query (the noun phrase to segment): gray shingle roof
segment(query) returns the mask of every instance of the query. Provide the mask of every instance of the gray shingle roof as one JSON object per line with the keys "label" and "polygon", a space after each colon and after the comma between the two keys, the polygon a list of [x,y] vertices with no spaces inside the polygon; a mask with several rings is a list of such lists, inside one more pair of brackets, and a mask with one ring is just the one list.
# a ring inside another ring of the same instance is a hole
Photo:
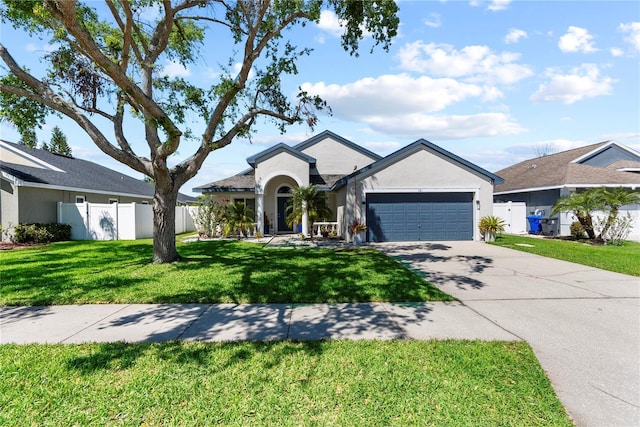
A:
{"label": "gray shingle roof", "polygon": [[[153,185],[89,161],[55,154],[39,149],[31,149],[20,144],[1,141],[12,147],[62,170],[62,172],[44,168],[31,167],[19,164],[11,163],[0,160],[0,170],[9,174],[26,183],[40,184],[57,187],[69,188],[126,195],[138,196],[144,198],[153,198],[154,192]],[[190,196],[179,194],[179,202],[192,202],[198,200]]]}
{"label": "gray shingle roof", "polygon": [[[605,185],[618,184],[640,184],[640,174],[629,172],[618,171],[610,167],[604,168],[591,166],[571,162],[597,149],[607,146],[611,142],[602,142],[586,146],[524,161],[496,172],[500,176],[504,179],[504,183],[495,185],[494,192],[499,193],[514,191],[522,191],[537,188],[551,188],[574,184],[578,185],[583,184]],[[624,164],[628,166],[634,162],[625,161]]]}

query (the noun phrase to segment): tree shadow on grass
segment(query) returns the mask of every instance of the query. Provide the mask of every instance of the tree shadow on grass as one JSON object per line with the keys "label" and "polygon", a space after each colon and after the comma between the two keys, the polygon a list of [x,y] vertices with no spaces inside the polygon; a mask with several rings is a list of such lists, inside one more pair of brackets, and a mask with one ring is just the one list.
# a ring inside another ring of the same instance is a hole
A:
{"label": "tree shadow on grass", "polygon": [[65,369],[87,375],[102,371],[117,371],[124,370],[134,367],[140,359],[151,357],[161,360],[186,366],[216,368],[215,370],[221,372],[229,368],[247,363],[255,357],[260,356],[263,368],[269,369],[280,364],[290,356],[302,353],[309,356],[317,357],[323,353],[323,343],[319,341],[313,342],[236,342],[214,343],[192,343],[179,341],[161,343],[144,343],[132,344],[120,342],[112,343],[92,344],[90,353],[72,357],[65,362]]}
{"label": "tree shadow on grass", "polygon": [[319,303],[447,300],[452,299],[433,286],[385,255],[371,249],[339,248],[335,249],[299,248],[292,250],[268,249],[259,244],[229,240],[188,243],[178,246],[184,260],[170,265],[156,265],[149,263],[152,249],[150,242],[129,243],[113,242],[77,242],[52,248],[42,253],[30,253],[24,263],[14,259],[3,271],[3,286],[0,292],[0,303],[7,305],[35,305],[93,303]]}

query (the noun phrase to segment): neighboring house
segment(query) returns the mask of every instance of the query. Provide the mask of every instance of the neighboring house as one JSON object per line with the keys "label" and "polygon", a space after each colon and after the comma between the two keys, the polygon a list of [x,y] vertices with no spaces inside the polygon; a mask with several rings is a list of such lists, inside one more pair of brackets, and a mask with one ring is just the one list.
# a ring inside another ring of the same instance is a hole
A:
{"label": "neighboring house", "polygon": [[[0,167],[1,175],[0,220],[4,230],[21,223],[48,223],[57,222],[57,206],[59,202],[68,203],[132,203],[151,204],[155,188],[150,184],[88,161],[56,154],[40,149],[31,149],[22,145],[0,140]],[[198,200],[190,196],[180,195],[179,202],[186,203]]]}
{"label": "neighboring house", "polygon": [[242,201],[255,212],[258,229],[275,234],[293,233],[297,228],[286,225],[286,207],[293,188],[315,184],[326,192],[329,206],[334,216],[325,220],[337,222],[339,235],[350,239],[350,225],[355,221],[367,224],[366,240],[371,242],[396,241],[480,240],[476,224],[481,216],[492,215],[492,184],[503,181],[497,176],[423,139],[417,141],[384,158],[327,130],[293,147],[281,143],[248,158],[250,168],[234,176],[193,189],[194,192],[213,195],[216,200]]}
{"label": "neighboring house", "polygon": [[[607,141],[528,160],[496,172],[500,176],[504,179],[504,183],[496,184],[494,190],[494,202],[525,202],[527,207],[527,215],[539,214],[545,217],[551,217],[551,209],[559,197],[597,187],[624,187],[633,190],[640,190],[640,153],[614,141]],[[634,219],[635,229],[629,237],[634,240],[640,240],[640,205],[625,206],[620,215],[630,214]],[[570,223],[576,220],[570,215],[560,215],[560,235],[570,235]]]}

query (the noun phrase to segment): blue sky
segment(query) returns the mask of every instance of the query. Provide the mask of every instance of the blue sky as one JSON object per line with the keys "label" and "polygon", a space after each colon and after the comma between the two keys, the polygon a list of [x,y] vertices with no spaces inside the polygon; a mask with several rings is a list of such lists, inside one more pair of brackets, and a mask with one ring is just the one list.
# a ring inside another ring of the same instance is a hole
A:
{"label": "blue sky", "polygon": [[[545,152],[559,151],[607,140],[615,140],[640,152],[640,4],[635,1],[399,1],[401,23],[399,33],[388,53],[378,48],[370,55],[367,40],[362,45],[359,57],[350,57],[340,46],[340,26],[331,13],[324,13],[320,24],[296,29],[291,35],[299,46],[310,46],[315,52],[299,62],[299,74],[287,79],[285,89],[293,95],[298,86],[322,96],[332,107],[333,115],[322,115],[314,132],[303,126],[292,127],[282,136],[272,125],[261,125],[251,142],[240,140],[225,148],[212,153],[197,176],[182,187],[182,192],[192,195],[191,188],[235,174],[247,168],[246,158],[276,143],[296,144],[323,130],[328,129],[381,155],[386,155],[420,138],[426,139],[492,172]],[[65,120],[54,119],[38,134],[40,141],[49,141],[51,128],[57,124],[66,135],[76,157],[94,161],[136,177],[140,175],[101,153],[76,125]],[[2,42],[17,61],[37,70],[37,54],[47,50],[46,40],[29,39],[3,26]],[[204,48],[201,64],[187,68],[166,62],[164,73],[183,75],[195,81],[213,80],[219,72]],[[15,130],[2,123],[2,139],[18,141]],[[196,149],[185,140],[175,160],[179,160]],[[216,46],[213,39],[206,46]]]}

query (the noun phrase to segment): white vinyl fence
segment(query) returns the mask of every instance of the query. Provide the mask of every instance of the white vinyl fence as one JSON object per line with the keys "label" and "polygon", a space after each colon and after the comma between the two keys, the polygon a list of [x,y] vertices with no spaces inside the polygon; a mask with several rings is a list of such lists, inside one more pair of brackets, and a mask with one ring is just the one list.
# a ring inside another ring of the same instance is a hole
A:
{"label": "white vinyl fence", "polygon": [[527,234],[526,204],[523,202],[508,202],[504,203],[493,203],[493,215],[502,218],[505,222],[505,232],[509,234]]}
{"label": "white vinyl fence", "polygon": [[[117,203],[109,204],[83,203],[79,204],[69,203],[58,203],[58,223],[71,224],[71,240],[134,240],[144,238],[149,238],[153,236],[153,213],[151,205],[134,203],[124,204]],[[184,206],[176,206],[176,233],[195,231],[194,218],[198,207]]]}

